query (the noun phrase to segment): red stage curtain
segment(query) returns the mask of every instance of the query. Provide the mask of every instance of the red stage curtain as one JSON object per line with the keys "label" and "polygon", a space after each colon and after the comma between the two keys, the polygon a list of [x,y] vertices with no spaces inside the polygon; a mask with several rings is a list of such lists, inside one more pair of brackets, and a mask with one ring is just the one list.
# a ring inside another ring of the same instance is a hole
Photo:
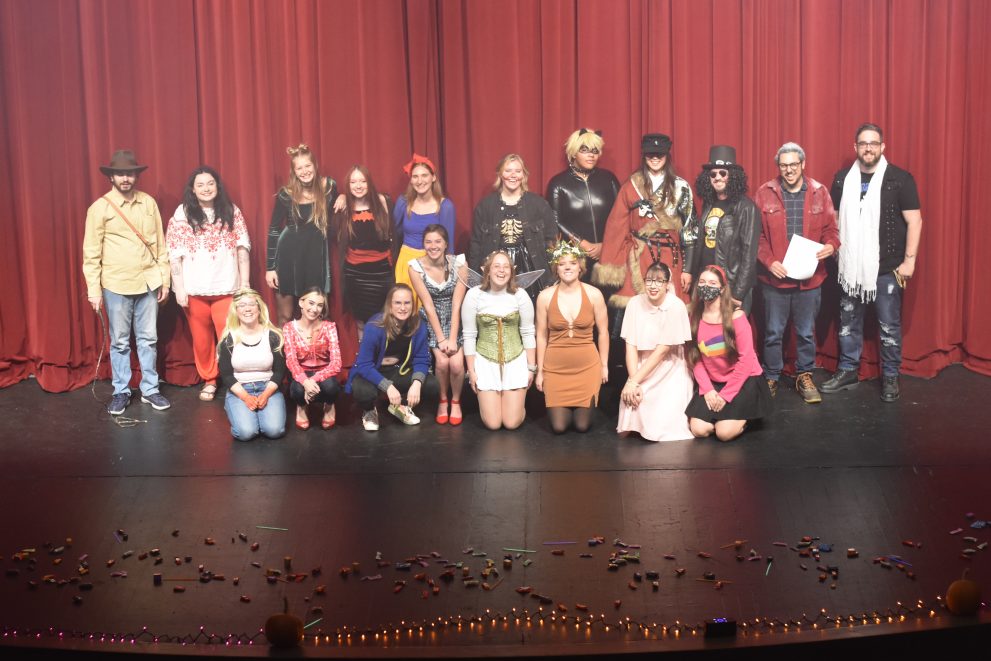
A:
{"label": "red stage curtain", "polygon": [[[884,126],[888,160],[912,171],[919,184],[925,224],[917,271],[905,299],[905,372],[929,377],[953,361],[991,375],[989,281],[978,275],[979,254],[991,241],[979,201],[980,167],[991,153],[985,110],[991,95],[987,72],[991,5],[981,0],[803,0],[628,0],[463,1],[445,0],[331,0],[327,1],[143,0],[0,0],[0,151],[7,165],[0,179],[0,216],[5,238],[0,247],[0,387],[34,374],[45,390],[64,391],[90,382],[102,341],[100,323],[87,305],[80,265],[84,210],[110,187],[97,168],[116,148],[131,147],[148,167],[139,186],[157,199],[166,221],[177,206],[189,170],[203,162],[217,167],[247,219],[253,242],[251,284],[263,289],[265,237],[274,194],[289,172],[285,147],[305,141],[316,151],[323,173],[339,180],[354,162],[368,165],[380,189],[396,198],[405,188],[402,166],[414,149],[436,160],[444,187],[457,207],[457,247],[465,249],[474,204],[491,189],[496,161],[511,150],[525,156],[535,192],[565,166],[562,142],[579,125],[603,129],[607,145],[602,164],[624,179],[637,164],[640,133],[659,130],[674,136],[673,158],[680,175],[693,181],[712,143],[734,144],[753,188],[774,175],[773,153],[783,141],[799,141],[809,154],[807,174],[824,181],[853,161],[853,129],[864,120]],[[169,302],[160,323],[160,362],[165,380],[186,385],[196,381],[184,316]],[[822,363],[835,366],[836,291],[828,286],[820,326]],[[353,323],[342,311],[337,286],[331,313],[341,323],[346,356],[354,354]],[[877,340],[866,347],[864,375],[877,374]]]}

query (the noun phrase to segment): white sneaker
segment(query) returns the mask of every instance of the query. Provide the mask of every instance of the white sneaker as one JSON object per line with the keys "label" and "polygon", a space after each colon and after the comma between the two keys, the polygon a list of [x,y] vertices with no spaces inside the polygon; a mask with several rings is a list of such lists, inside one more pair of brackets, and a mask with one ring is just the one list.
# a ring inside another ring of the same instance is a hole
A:
{"label": "white sneaker", "polygon": [[420,423],[420,419],[415,415],[413,411],[409,406],[401,405],[390,405],[387,410],[406,425],[416,425]]}
{"label": "white sneaker", "polygon": [[375,431],[379,430],[379,418],[377,410],[373,408],[373,409],[365,412],[362,416],[362,423],[365,431]]}

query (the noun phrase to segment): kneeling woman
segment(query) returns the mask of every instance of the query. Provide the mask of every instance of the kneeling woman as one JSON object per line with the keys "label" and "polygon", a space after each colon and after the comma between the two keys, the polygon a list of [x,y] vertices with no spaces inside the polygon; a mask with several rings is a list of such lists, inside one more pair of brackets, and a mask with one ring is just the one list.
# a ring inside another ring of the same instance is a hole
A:
{"label": "kneeling woman", "polygon": [[342,366],[340,347],[335,323],[325,320],[326,297],[318,286],[305,291],[299,302],[301,313],[300,319],[287,322],[283,328],[287,366],[292,377],[289,394],[297,406],[295,425],[302,430],[310,428],[306,408],[313,403],[323,403],[322,427],[327,430],[334,426],[336,417],[334,405],[340,390],[336,377]]}
{"label": "kneeling woman", "polygon": [[278,388],[286,373],[282,334],[270,321],[267,307],[257,292],[250,289],[242,289],[234,295],[227,321],[218,348],[219,371],[223,381],[230,385],[225,400],[225,410],[231,425],[231,433],[236,440],[247,441],[261,434],[269,438],[278,438],[285,434],[286,413],[285,400]]}
{"label": "kneeling woman", "polygon": [[752,329],[743,310],[734,310],[732,295],[722,267],[709,265],[700,273],[690,306],[690,323],[695,343],[689,345],[689,358],[699,388],[686,410],[692,433],[697,437],[706,437],[714,433],[720,441],[734,440],[744,431],[747,421],[761,418],[773,412],[773,401],[754,349]]}
{"label": "kneeling woman", "polygon": [[[419,424],[420,420],[412,411],[421,400],[425,389],[433,389],[434,381],[428,378],[430,359],[426,327],[419,314],[414,314],[413,293],[409,285],[397,284],[388,291],[382,312],[371,317],[366,324],[356,361],[350,371],[346,392],[351,393],[363,411],[362,421],[365,431],[376,431],[379,427],[379,419],[375,405],[380,391],[385,393],[389,401],[388,411],[407,425]],[[402,403],[404,392],[407,404]]]}
{"label": "kneeling woman", "polygon": [[535,351],[534,310],[532,302],[524,290],[517,287],[513,266],[507,251],[499,250],[490,254],[482,263],[482,284],[467,291],[461,311],[464,347],[469,381],[478,398],[482,421],[487,428],[494,430],[502,428],[515,429],[521,425],[525,417],[525,395],[536,374]]}
{"label": "kneeling woman", "polygon": [[684,345],[692,339],[687,307],[678,297],[676,291],[677,283],[671,283],[671,270],[665,263],[657,262],[649,267],[643,276],[645,291],[629,299],[623,320],[621,336],[626,342],[626,366],[629,377],[622,390],[617,432],[635,432],[648,441],[671,441],[692,439],[685,410],[692,397],[693,383],[685,358]]}
{"label": "kneeling woman", "polygon": [[[608,380],[609,333],[606,304],[602,293],[596,288],[580,281],[586,270],[586,253],[576,245],[561,241],[551,253],[550,265],[558,283],[539,294],[536,302],[537,389],[543,392],[552,430],[560,435],[573,425],[576,431],[585,432],[589,428],[593,411],[598,401],[600,386]],[[598,345],[592,340],[595,327],[598,331]]]}

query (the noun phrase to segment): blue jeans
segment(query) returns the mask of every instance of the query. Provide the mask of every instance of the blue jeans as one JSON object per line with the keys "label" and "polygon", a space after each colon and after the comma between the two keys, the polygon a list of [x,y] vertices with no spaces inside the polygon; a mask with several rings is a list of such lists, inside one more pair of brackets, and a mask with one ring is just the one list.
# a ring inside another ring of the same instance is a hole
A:
{"label": "blue jeans", "polygon": [[815,367],[816,347],[814,334],[815,320],[819,311],[821,299],[821,288],[802,290],[797,288],[780,289],[762,283],[765,313],[764,368],[765,378],[778,381],[784,365],[782,348],[785,328],[790,317],[796,336],[796,373],[811,372]]}
{"label": "blue jeans", "polygon": [[[902,299],[902,290],[898,285],[892,272],[878,275],[876,299],[873,303],[878,319],[880,331],[880,354],[883,377],[897,376],[900,370],[902,355],[901,307]],[[844,293],[840,300],[840,318],[839,343],[840,353],[838,369],[846,371],[858,371],[863,345],[863,325],[866,306],[859,298],[851,297]]]}
{"label": "blue jeans", "polygon": [[[269,438],[279,438],[285,434],[286,422],[286,409],[285,400],[281,392],[277,391],[271,396],[263,409],[251,411],[241,399],[228,390],[225,400],[225,410],[231,425],[231,434],[236,440],[247,441],[252,439],[261,434]],[[247,393],[254,396],[260,395],[265,389],[268,381],[260,381],[240,384]]]}
{"label": "blue jeans", "polygon": [[148,396],[159,392],[159,378],[156,365],[157,357],[157,317],[158,313],[157,290],[135,295],[121,295],[104,288],[103,295],[108,321],[110,341],[110,361],[112,372],[112,381],[115,395],[131,393],[129,384],[132,376],[130,338],[133,330],[141,371],[140,391],[143,395]]}

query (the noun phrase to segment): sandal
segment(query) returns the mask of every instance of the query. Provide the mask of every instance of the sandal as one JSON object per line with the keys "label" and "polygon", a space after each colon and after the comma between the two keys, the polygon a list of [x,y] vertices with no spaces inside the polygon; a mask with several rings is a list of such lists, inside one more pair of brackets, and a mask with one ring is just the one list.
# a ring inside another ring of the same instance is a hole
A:
{"label": "sandal", "polygon": [[331,429],[336,423],[336,410],[334,404],[327,406],[325,405],[323,417],[321,423],[321,427],[325,430]]}
{"label": "sandal", "polygon": [[[460,406],[460,400],[456,400],[452,398],[451,403],[451,414],[449,418],[449,423],[453,426],[457,426],[461,424],[463,420],[461,413]],[[453,413],[453,407],[458,407],[459,411],[457,417]]]}
{"label": "sandal", "polygon": [[215,397],[217,390],[217,386],[212,383],[206,383],[201,389],[199,396],[200,401],[213,401]]}
{"label": "sandal", "polygon": [[[447,404],[448,404],[448,400],[442,397],[439,401],[438,409],[438,413],[434,421],[439,425],[447,424],[449,419]],[[443,413],[439,412],[443,409]]]}

